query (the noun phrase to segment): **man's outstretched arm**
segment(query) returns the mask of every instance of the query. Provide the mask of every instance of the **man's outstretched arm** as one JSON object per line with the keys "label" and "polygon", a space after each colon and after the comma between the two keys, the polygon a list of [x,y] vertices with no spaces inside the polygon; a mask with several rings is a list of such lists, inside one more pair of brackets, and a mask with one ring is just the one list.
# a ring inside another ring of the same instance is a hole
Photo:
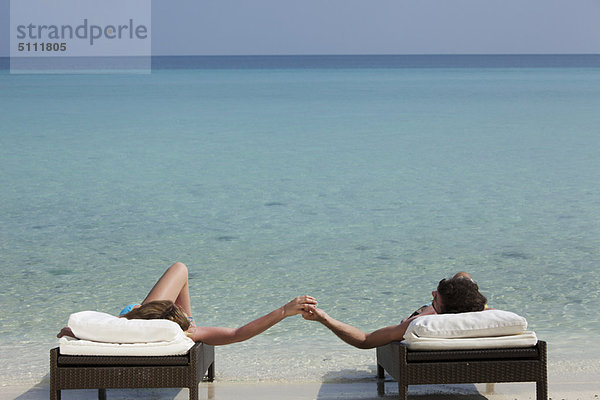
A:
{"label": "man's outstretched arm", "polygon": [[355,327],[337,320],[331,317],[322,310],[314,306],[309,306],[306,311],[301,314],[306,319],[320,322],[324,325],[340,338],[347,343],[358,348],[365,349],[373,348],[387,344],[395,340],[402,340],[408,326],[413,318],[407,319],[400,324],[379,329],[370,333],[366,333]]}

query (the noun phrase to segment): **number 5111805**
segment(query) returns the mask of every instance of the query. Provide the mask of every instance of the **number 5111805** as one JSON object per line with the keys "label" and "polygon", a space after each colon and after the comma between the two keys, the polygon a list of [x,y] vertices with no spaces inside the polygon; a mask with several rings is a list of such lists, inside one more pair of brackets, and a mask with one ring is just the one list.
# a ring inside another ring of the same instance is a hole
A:
{"label": "number 5111805", "polygon": [[47,43],[43,42],[39,43],[35,42],[34,43],[26,42],[25,43],[21,42],[22,43],[18,43],[18,51],[21,52],[25,51],[28,52],[64,52],[67,48],[66,43]]}

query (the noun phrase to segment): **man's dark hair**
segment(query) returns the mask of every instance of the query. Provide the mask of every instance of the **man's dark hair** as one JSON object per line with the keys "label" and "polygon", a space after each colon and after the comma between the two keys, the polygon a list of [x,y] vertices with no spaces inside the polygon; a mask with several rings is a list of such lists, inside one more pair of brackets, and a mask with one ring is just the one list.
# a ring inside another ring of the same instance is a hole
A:
{"label": "man's dark hair", "polygon": [[438,285],[437,290],[442,299],[442,308],[441,313],[460,313],[465,312],[480,311],[484,310],[487,300],[479,291],[478,285],[471,279],[464,277],[452,277],[454,278],[441,280]]}

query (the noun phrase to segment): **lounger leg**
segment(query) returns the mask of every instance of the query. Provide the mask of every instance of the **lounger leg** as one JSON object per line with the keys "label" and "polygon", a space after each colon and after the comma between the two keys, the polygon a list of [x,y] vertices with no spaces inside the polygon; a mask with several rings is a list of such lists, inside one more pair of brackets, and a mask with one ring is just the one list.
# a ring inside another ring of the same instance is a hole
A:
{"label": "lounger leg", "polygon": [[100,389],[98,389],[98,400],[106,400],[106,389],[102,388]]}
{"label": "lounger leg", "polygon": [[378,396],[385,396],[385,381],[382,379],[378,379],[377,382],[377,392]]}
{"label": "lounger leg", "polygon": [[381,365],[377,364],[377,378],[380,379],[384,379],[385,375],[385,373],[384,369]]}
{"label": "lounger leg", "polygon": [[408,389],[407,385],[405,385],[399,382],[398,385],[399,390],[399,394],[398,399],[403,400],[407,400],[407,389]]}
{"label": "lounger leg", "polygon": [[210,382],[214,381],[215,373],[215,369],[214,360],[213,362],[209,367],[207,373],[207,380]]}
{"label": "lounger leg", "polygon": [[544,379],[544,380],[536,382],[536,388],[537,400],[548,400],[547,383],[546,379]]}
{"label": "lounger leg", "polygon": [[58,348],[50,349],[50,390],[49,396],[50,400],[61,400],[61,390],[57,390],[57,381],[56,376],[59,370],[57,359],[58,361]]}
{"label": "lounger leg", "polygon": [[199,398],[199,393],[198,386],[197,384],[190,387],[189,388],[189,400],[198,400]]}

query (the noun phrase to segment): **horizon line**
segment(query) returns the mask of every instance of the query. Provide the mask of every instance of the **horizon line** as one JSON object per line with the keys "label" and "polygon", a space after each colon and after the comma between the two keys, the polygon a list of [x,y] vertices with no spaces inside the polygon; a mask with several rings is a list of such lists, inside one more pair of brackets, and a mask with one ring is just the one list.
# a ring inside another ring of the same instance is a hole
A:
{"label": "horizon line", "polygon": [[[323,56],[334,57],[357,57],[366,56],[364,57],[380,56],[384,57],[389,56],[600,56],[600,53],[367,53],[355,54],[349,53],[341,54],[321,53],[299,54],[301,53],[279,54],[152,54],[148,57],[319,57]],[[11,58],[11,55],[2,55],[0,58]],[[103,57],[101,56],[86,56],[89,57]],[[119,56],[107,56],[110,57],[121,57]],[[85,56],[74,56],[77,57],[87,57]]]}

